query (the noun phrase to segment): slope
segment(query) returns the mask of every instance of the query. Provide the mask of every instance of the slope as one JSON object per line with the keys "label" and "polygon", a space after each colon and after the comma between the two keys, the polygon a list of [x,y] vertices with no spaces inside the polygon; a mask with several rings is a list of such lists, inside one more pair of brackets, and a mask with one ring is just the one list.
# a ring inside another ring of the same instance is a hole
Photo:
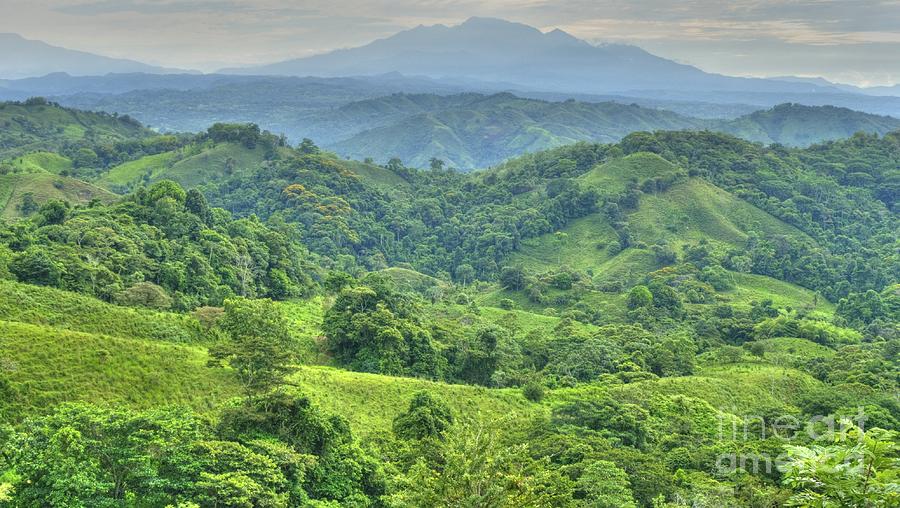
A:
{"label": "slope", "polygon": [[[104,203],[108,203],[116,200],[118,196],[106,190],[83,181],[72,178],[46,173],[0,174],[0,216],[7,218],[14,218],[23,216],[25,212],[33,212],[27,207],[36,206],[53,199],[66,201],[73,205],[86,204],[96,199]],[[23,206],[27,202],[32,203]]]}
{"label": "slope", "polygon": [[107,189],[123,191],[128,190],[141,183],[145,184],[165,179],[176,181],[186,188],[194,187],[206,183],[218,181],[225,177],[238,172],[253,170],[266,160],[266,149],[261,146],[249,148],[239,143],[227,142],[219,143],[199,142],[174,151],[147,156],[112,167],[97,180],[96,184]]}
{"label": "slope", "polygon": [[[664,266],[657,258],[650,246],[667,245],[677,253],[687,246],[703,241],[713,247],[740,248],[747,242],[750,234],[772,237],[782,235],[810,240],[803,232],[704,180],[687,176],[683,170],[655,154],[639,152],[597,166],[577,179],[583,185],[596,189],[601,196],[615,196],[630,188],[646,187],[646,182],[656,180],[672,182],[664,191],[641,193],[636,207],[624,214],[623,220],[629,232],[629,245],[622,247],[617,226],[601,211],[573,220],[558,232],[522,241],[521,249],[510,257],[510,263],[538,273],[554,271],[564,266],[590,275],[596,286],[626,287],[639,283],[648,274]],[[813,292],[785,282],[758,275],[733,273],[730,277],[735,287],[718,293],[726,301],[745,305],[754,300],[772,299],[780,305],[798,307],[810,305],[816,299]],[[616,307],[624,304],[623,300],[594,294],[594,303]],[[834,310],[826,301],[818,305],[825,312]],[[511,292],[503,291],[487,301],[492,301]]]}

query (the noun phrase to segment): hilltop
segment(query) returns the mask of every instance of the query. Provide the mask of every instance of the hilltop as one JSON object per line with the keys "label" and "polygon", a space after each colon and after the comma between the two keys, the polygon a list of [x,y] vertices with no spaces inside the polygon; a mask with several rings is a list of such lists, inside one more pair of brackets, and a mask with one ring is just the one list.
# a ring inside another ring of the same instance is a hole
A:
{"label": "hilltop", "polygon": [[0,161],[24,155],[36,151],[64,151],[74,156],[79,147],[137,139],[153,134],[138,122],[128,117],[66,108],[40,98],[35,98],[22,102],[0,102]]}

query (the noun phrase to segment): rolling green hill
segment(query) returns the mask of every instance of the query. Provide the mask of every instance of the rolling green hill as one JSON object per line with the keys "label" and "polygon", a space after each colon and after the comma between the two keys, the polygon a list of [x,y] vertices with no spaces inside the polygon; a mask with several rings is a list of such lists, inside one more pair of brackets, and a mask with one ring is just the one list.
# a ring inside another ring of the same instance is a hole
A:
{"label": "rolling green hill", "polygon": [[212,181],[217,181],[236,172],[251,171],[259,166],[266,158],[266,149],[260,146],[248,148],[238,143],[224,142],[226,143],[198,143],[175,151],[146,156],[111,168],[96,181],[98,185],[111,189],[129,189],[140,183],[150,183],[165,179],[176,181],[187,188],[194,187]]}
{"label": "rolling green hill", "polygon": [[36,151],[47,150],[58,151],[68,144],[76,145],[80,144],[107,143],[150,136],[152,132],[146,129],[137,122],[126,116],[121,117],[103,113],[88,112],[65,108],[39,99],[33,99],[22,103],[12,102],[0,103],[0,161]]}
{"label": "rolling green hill", "polygon": [[55,174],[59,174],[70,171],[73,167],[72,161],[68,158],[60,155],[54,152],[39,151],[26,154],[11,160],[7,161],[12,167],[15,172],[31,173],[40,172],[46,172]]}

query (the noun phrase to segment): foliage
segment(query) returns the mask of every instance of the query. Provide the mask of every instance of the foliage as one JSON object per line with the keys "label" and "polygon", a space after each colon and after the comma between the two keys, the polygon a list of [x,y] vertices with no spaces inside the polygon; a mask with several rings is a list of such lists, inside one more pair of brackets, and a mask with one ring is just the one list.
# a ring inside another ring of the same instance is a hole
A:
{"label": "foliage", "polygon": [[875,428],[864,431],[846,422],[850,429],[835,436],[833,444],[813,447],[787,446],[788,461],[782,468],[785,475],[784,483],[798,492],[788,501],[791,506],[891,506],[900,501],[900,494],[897,490],[898,480],[898,450],[896,433]]}
{"label": "foliage", "polygon": [[234,299],[225,301],[224,312],[217,325],[224,335],[224,339],[210,349],[210,356],[220,363],[224,362],[234,370],[249,398],[266,392],[281,382],[283,378],[290,370],[292,339],[287,321],[280,308],[276,306],[269,300],[256,300]]}
{"label": "foliage", "polygon": [[428,392],[423,391],[415,394],[412,399],[408,410],[395,418],[393,424],[393,431],[396,436],[402,439],[440,438],[443,434],[453,423],[453,417],[448,407],[442,402],[433,398]]}

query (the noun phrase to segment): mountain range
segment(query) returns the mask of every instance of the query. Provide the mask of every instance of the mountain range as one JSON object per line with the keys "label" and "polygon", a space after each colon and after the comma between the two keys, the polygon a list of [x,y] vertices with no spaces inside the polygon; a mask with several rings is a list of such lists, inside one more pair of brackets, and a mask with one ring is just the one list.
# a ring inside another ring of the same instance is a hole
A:
{"label": "mountain range", "polygon": [[689,65],[680,64],[651,54],[635,46],[619,44],[593,45],[558,29],[546,33],[526,25],[493,18],[471,18],[458,26],[420,26],[357,48],[339,50],[324,54],[255,67],[223,69],[222,73],[337,76],[376,74],[391,71],[437,78],[474,79],[491,82],[500,82],[530,89],[596,93],[666,88],[678,90],[744,90],[778,92],[806,92],[836,90],[832,87],[812,83],[732,77],[708,73]]}
{"label": "mountain range", "polygon": [[41,41],[27,39],[17,34],[9,33],[0,33],[0,77],[9,79],[33,77],[59,72],[80,76],[95,75],[103,75],[109,73],[145,73],[160,74],[186,71],[156,66],[132,60],[108,57],[86,52],[73,50],[51,45]]}
{"label": "mountain range", "polygon": [[333,111],[312,116],[308,126],[311,138],[326,140],[347,135],[343,140],[324,144],[327,148],[349,158],[371,157],[382,163],[395,156],[412,167],[427,167],[431,158],[438,158],[459,169],[483,168],[524,153],[539,151],[580,141],[613,143],[636,131],[679,130],[710,130],[728,133],[753,142],[801,146],[849,137],[858,132],[882,135],[900,129],[900,120],[892,117],[873,115],[831,106],[813,107],[796,104],[784,104],[731,119],[705,120],[662,110],[612,102],[595,103],[574,101],[552,102],[521,98],[510,94],[481,95],[464,94],[450,97],[398,95],[353,103]]}

